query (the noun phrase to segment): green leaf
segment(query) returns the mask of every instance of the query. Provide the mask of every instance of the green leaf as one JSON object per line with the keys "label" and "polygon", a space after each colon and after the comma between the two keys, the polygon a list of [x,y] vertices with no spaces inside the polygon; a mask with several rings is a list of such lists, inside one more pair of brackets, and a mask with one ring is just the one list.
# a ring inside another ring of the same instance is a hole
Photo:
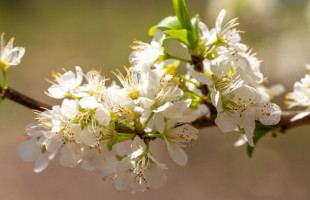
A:
{"label": "green leaf", "polygon": [[152,37],[154,33],[155,30],[159,28],[166,28],[174,30],[182,29],[182,27],[177,17],[178,16],[169,16],[165,18],[156,25],[150,28],[149,31],[149,35]]}
{"label": "green leaf", "polygon": [[192,26],[190,18],[188,14],[188,11],[185,2],[185,0],[173,0],[173,3],[176,15],[182,27],[183,28],[192,31]]}
{"label": "green leaf", "polygon": [[256,126],[254,131],[253,140],[254,143],[256,145],[253,147],[249,145],[247,145],[247,152],[249,157],[252,157],[254,149],[255,148],[258,141],[264,136],[271,131],[273,131],[275,130],[275,126],[267,126],[262,124],[258,122],[257,121]]}
{"label": "green leaf", "polygon": [[121,156],[116,154],[115,157],[118,158],[116,159],[120,161],[125,157],[127,156]]}
{"label": "green leaf", "polygon": [[41,148],[41,152],[42,154],[46,152],[47,150],[45,145],[44,144]]}
{"label": "green leaf", "polygon": [[173,39],[176,39],[180,41],[186,45],[186,46],[190,47],[190,43],[188,39],[189,31],[185,29],[180,29],[182,30],[167,30],[163,32],[167,34],[171,36],[166,38],[168,39],[171,38]]}
{"label": "green leaf", "polygon": [[197,42],[195,42],[193,31],[193,28],[190,17],[189,17],[187,8],[185,2],[185,0],[173,0],[173,3],[176,15],[182,28],[187,30],[187,38],[188,44],[189,42],[188,48],[193,49],[195,49],[197,46]]}
{"label": "green leaf", "polygon": [[199,15],[197,14],[195,18],[192,19],[194,27],[193,25],[193,33],[194,41],[197,42],[198,42],[199,38]]}
{"label": "green leaf", "polygon": [[113,143],[108,143],[107,146],[109,151],[112,151],[113,145]]}

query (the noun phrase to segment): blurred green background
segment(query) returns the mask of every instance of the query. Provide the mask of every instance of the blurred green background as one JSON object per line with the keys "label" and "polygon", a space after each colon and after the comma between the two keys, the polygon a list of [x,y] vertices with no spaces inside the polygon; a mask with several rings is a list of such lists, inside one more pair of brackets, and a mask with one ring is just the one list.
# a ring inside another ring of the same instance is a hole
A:
{"label": "blurred green background", "polygon": [[[82,170],[78,167],[71,169],[62,167],[56,158],[44,172],[37,174],[31,172],[34,164],[21,161],[16,152],[17,146],[26,139],[25,126],[35,118],[30,110],[7,100],[0,104],[0,199],[18,200],[23,199],[129,199],[239,199],[310,199],[310,138],[309,127],[301,127],[291,130],[275,139],[268,135],[259,143],[252,159],[248,158],[244,147],[234,148],[232,144],[238,137],[236,133],[223,134],[216,128],[202,129],[195,147],[187,149],[190,158],[187,167],[177,167],[169,158],[163,143],[155,142],[156,149],[155,156],[168,165],[168,184],[160,189],[131,195],[129,190],[122,192],[115,191],[111,180],[103,181],[99,174]],[[51,70],[60,71],[62,67],[73,70],[76,65],[81,66],[85,72],[94,67],[103,69],[107,77],[112,77],[111,71],[123,65],[128,65],[129,46],[134,38],[144,41],[150,41],[146,30],[166,16],[173,15],[172,1],[162,0],[109,0],[0,0],[0,31],[6,33],[6,41],[12,36],[16,36],[15,45],[26,47],[26,53],[20,65],[10,69],[8,77],[10,86],[28,95],[51,104],[60,103],[43,95],[50,84],[44,81],[44,77],[50,78]],[[239,28],[247,32],[243,36],[243,42],[249,44],[259,53],[258,57],[264,60],[261,69],[267,78],[266,85],[282,83],[289,92],[293,89],[293,83],[308,73],[304,66],[310,62],[310,1],[301,0],[187,0],[190,14],[200,13],[200,17],[210,28],[214,26],[216,17],[221,8],[227,8],[229,17],[225,20],[238,16],[241,24]],[[282,106],[283,96],[274,99]],[[172,49],[177,53],[185,53],[177,49]]]}

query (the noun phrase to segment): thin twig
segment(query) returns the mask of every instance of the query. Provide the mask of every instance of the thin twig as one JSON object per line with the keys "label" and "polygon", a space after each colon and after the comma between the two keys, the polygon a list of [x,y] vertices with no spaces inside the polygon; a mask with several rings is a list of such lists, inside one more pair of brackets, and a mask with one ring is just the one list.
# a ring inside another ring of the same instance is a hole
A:
{"label": "thin twig", "polygon": [[47,109],[51,109],[53,107],[49,105],[41,102],[35,99],[29,97],[11,88],[6,88],[8,89],[2,90],[0,87],[0,95],[2,98],[3,99],[9,99],[15,102],[25,106],[32,109],[36,110],[43,111]]}

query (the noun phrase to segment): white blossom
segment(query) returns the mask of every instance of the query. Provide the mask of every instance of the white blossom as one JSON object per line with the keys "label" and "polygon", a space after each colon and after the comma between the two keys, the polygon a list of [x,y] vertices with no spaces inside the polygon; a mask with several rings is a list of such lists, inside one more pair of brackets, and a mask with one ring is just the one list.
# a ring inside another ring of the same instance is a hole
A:
{"label": "white blossom", "polygon": [[149,70],[150,65],[152,65],[159,57],[164,55],[164,53],[163,42],[166,36],[164,33],[159,30],[154,31],[154,35],[153,39],[150,44],[139,41],[134,41],[134,45],[130,47],[134,50],[130,55],[130,60],[136,68],[140,71],[144,72]]}
{"label": "white blossom", "polygon": [[7,70],[8,67],[17,65],[21,62],[21,58],[22,58],[25,52],[25,48],[23,47],[13,47],[14,39],[15,38],[11,38],[9,42],[6,44],[4,40],[4,33],[2,33],[1,36],[1,41],[0,46],[1,44],[0,51],[0,64],[3,70]]}
{"label": "white blossom", "polygon": [[[126,76],[117,70],[115,74],[120,83],[105,84],[109,79],[104,77],[100,70],[93,69],[85,74],[80,67],[76,66],[76,72],[66,71],[62,74],[54,73],[54,81],[46,93],[50,98],[63,99],[61,105],[54,105],[51,110],[35,111],[38,124],[33,124],[27,132],[31,139],[20,145],[18,152],[23,161],[36,161],[35,171],[40,173],[59,150],[61,163],[64,167],[74,167],[80,164],[84,170],[99,172],[103,176],[114,177],[116,189],[123,190],[129,187],[136,191],[144,191],[151,188],[158,188],[165,184],[167,178],[163,171],[167,169],[165,165],[157,161],[152,154],[150,147],[154,140],[162,140],[165,144],[171,158],[177,165],[185,166],[189,158],[183,149],[198,139],[198,130],[192,124],[198,117],[211,118],[223,132],[239,131],[241,139],[236,142],[235,147],[247,143],[254,147],[253,136],[257,121],[265,125],[274,125],[279,122],[281,115],[281,109],[269,100],[283,92],[283,87],[277,85],[268,89],[261,85],[264,79],[260,69],[260,61],[247,46],[241,43],[240,31],[236,29],[238,25],[236,17],[224,25],[224,18],[226,11],[222,10],[217,18],[214,29],[210,29],[202,22],[198,22],[199,30],[198,47],[194,49],[189,49],[192,62],[167,53],[163,45],[164,40],[174,37],[167,37],[161,30],[156,30],[150,44],[135,40],[130,57],[131,67],[125,68]],[[299,82],[295,83],[294,91],[288,95],[288,107],[305,106],[306,110],[291,120],[296,120],[310,114],[310,74]],[[0,64],[4,66],[18,64],[24,53],[24,48],[13,48],[13,40],[5,47],[2,34],[1,41]],[[187,63],[187,74],[183,75],[177,70],[182,61]],[[128,155],[123,145],[131,142],[131,150]],[[199,62],[199,72],[194,69],[198,67],[190,64],[196,62],[196,57]],[[191,35],[189,31],[188,40]]]}
{"label": "white blossom", "polygon": [[260,85],[256,86],[256,88],[262,97],[265,101],[269,101],[273,99],[273,98],[282,94],[286,91],[285,90],[284,86],[280,84],[275,84],[277,85],[272,85],[272,86],[268,88],[262,85]]}
{"label": "white blossom", "polygon": [[170,157],[179,165],[183,166],[186,165],[188,159],[187,155],[181,147],[185,147],[186,145],[182,143],[194,142],[193,141],[197,140],[198,136],[198,130],[192,126],[188,124],[177,126],[173,120],[167,122],[167,124],[164,133],[163,132],[164,137]]}
{"label": "white blossom", "polygon": [[291,121],[295,121],[303,118],[309,115],[310,115],[310,75],[306,73],[305,77],[300,80],[300,82],[295,82],[294,86],[294,90],[286,95],[286,99],[287,99],[286,103],[289,109],[290,108],[297,106],[302,106],[307,108],[302,112],[298,114],[291,119]]}
{"label": "white blossom", "polygon": [[71,71],[67,71],[63,74],[57,73],[53,73],[54,81],[55,82],[50,82],[53,84],[48,90],[45,94],[46,94],[51,97],[57,99],[61,99],[67,96],[75,96],[79,97],[84,95],[83,94],[78,88],[81,84],[83,80],[83,73],[82,69],[78,66],[76,66],[76,74],[70,70]]}
{"label": "white blossom", "polygon": [[130,154],[120,162],[117,172],[117,177],[115,181],[115,186],[118,190],[122,190],[126,189],[130,185],[134,191],[144,191],[151,188],[155,189],[160,187],[164,185],[166,181],[166,176],[163,172],[163,169],[166,169],[165,165],[158,162],[151,154],[147,149],[146,145],[139,137],[135,137],[135,138],[131,146],[132,153]]}
{"label": "white blossom", "polygon": [[[236,47],[239,46],[244,46],[239,43],[241,39],[239,32],[236,28],[239,24],[240,23],[237,23],[238,18],[234,18],[224,25],[223,24],[224,18],[226,14],[226,10],[222,9],[219,14],[216,21],[215,26],[215,28],[211,30],[209,34],[210,34],[209,38],[206,44],[207,46],[213,44],[217,42],[222,42],[226,43],[230,46]],[[206,30],[203,32],[205,32],[209,31],[207,29],[203,29]],[[207,35],[206,33],[203,35]]]}
{"label": "white blossom", "polygon": [[53,159],[55,157],[56,153],[57,152],[48,152],[45,147],[44,142],[45,139],[40,130],[36,125],[38,125],[34,123],[30,123],[26,128],[28,135],[30,139],[21,144],[18,148],[18,153],[22,160],[27,162],[31,161],[35,161],[35,165],[34,172],[38,173],[43,171],[48,165],[48,161]]}

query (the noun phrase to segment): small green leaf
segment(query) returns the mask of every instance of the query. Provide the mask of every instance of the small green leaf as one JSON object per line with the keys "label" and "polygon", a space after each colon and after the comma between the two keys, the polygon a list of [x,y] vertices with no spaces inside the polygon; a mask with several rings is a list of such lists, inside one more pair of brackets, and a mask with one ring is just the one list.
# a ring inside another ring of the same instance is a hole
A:
{"label": "small green leaf", "polygon": [[187,8],[185,2],[185,0],[173,0],[173,3],[176,15],[182,27],[183,28],[192,31],[192,26],[190,18],[188,14]]}
{"label": "small green leaf", "polygon": [[115,157],[120,161],[124,158],[128,156],[126,155],[121,156],[117,154],[116,154]]}
{"label": "small green leaf", "polygon": [[112,151],[113,146],[113,142],[111,142],[107,144],[108,150],[111,151]]}
{"label": "small green leaf", "polygon": [[184,29],[180,29],[182,30],[167,30],[163,32],[167,34],[171,36],[166,38],[170,39],[168,38],[176,39],[180,41],[186,45],[186,46],[190,47],[190,44],[188,40],[188,30]]}
{"label": "small green leaf", "polygon": [[[264,136],[271,131],[273,131],[275,130],[275,126],[267,126],[262,124],[258,122],[257,121],[256,126],[254,131],[253,140],[254,144],[256,145],[259,140]],[[247,152],[249,157],[252,157],[255,146],[253,147],[249,145],[247,145]]]}
{"label": "small green leaf", "polygon": [[194,41],[197,43],[199,39],[199,15],[197,14],[195,18],[192,19],[193,23],[193,31]]}
{"label": "small green leaf", "polygon": [[45,145],[44,144],[41,148],[41,153],[45,153],[47,150]]}
{"label": "small green leaf", "polygon": [[181,23],[180,25],[178,18],[176,17],[178,16],[169,16],[165,18],[156,25],[150,28],[149,31],[149,35],[152,37],[154,33],[155,30],[159,28],[166,28],[174,30],[182,29]]}
{"label": "small green leaf", "polygon": [[193,30],[193,26],[191,22],[185,2],[185,0],[173,0],[173,3],[176,15],[182,28],[187,30],[187,38],[188,44],[189,42],[188,48],[193,49],[195,49],[197,46],[197,42],[195,42]]}
{"label": "small green leaf", "polygon": [[211,90],[208,94],[206,99],[208,103],[212,103],[211,96]]}

